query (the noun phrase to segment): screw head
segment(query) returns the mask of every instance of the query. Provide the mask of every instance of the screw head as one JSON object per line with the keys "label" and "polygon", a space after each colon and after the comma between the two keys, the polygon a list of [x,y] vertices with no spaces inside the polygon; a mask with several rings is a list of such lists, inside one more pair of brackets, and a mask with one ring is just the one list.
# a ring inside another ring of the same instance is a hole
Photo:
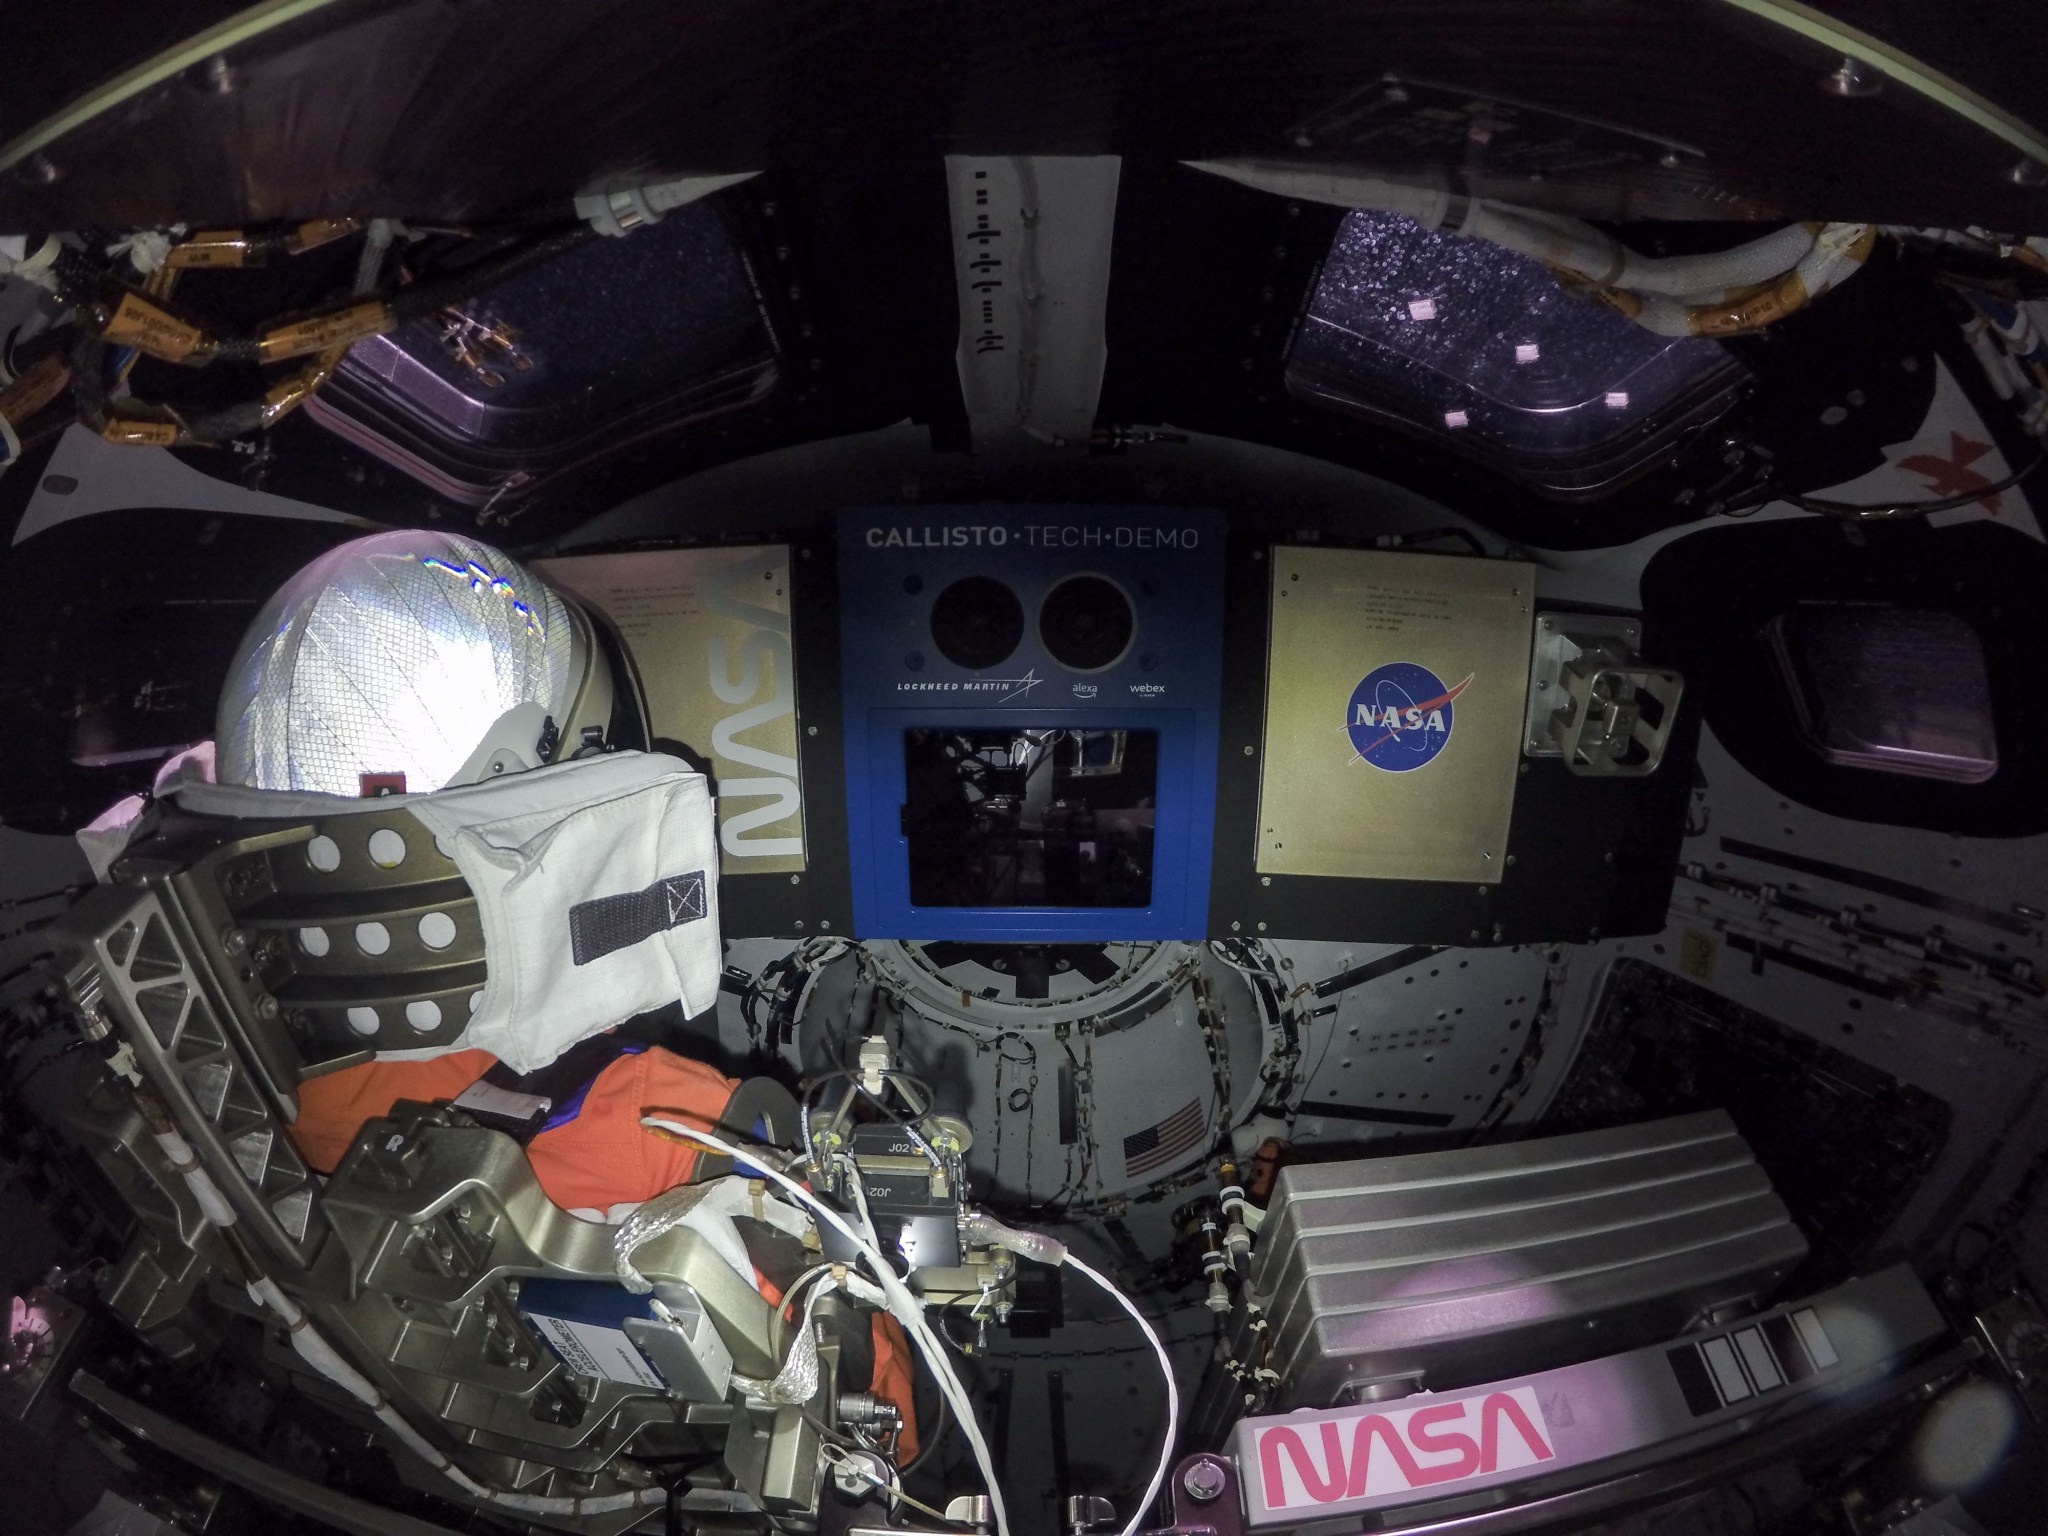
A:
{"label": "screw head", "polygon": [[1182,1474],[1182,1487],[1190,1497],[1200,1502],[1209,1502],[1221,1496],[1229,1484],[1227,1475],[1219,1463],[1206,1457],[1194,1461]]}

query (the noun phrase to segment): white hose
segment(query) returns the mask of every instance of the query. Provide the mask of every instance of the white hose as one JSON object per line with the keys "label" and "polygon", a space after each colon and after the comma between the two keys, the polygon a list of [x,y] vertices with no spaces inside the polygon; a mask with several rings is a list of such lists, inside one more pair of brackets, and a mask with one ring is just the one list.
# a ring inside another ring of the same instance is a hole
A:
{"label": "white hose", "polygon": [[1149,1320],[1126,1293],[1052,1236],[1010,1227],[983,1212],[969,1215],[963,1225],[963,1235],[971,1241],[999,1246],[1024,1257],[1077,1270],[1114,1299],[1137,1323],[1159,1360],[1166,1392],[1167,1406],[1163,1441],[1152,1478],[1120,1536],[1136,1536],[1169,1475],[1178,1438],[1179,1395],[1173,1361]]}
{"label": "white hose", "polygon": [[1553,265],[1565,267],[1600,286],[1696,304],[1719,302],[1730,291],[1782,277],[1815,249],[1816,229],[1808,224],[1793,224],[1728,251],[1666,258],[1645,257],[1582,220],[1499,204],[1475,202],[1457,233],[1482,238]]}
{"label": "white hose", "polygon": [[173,1130],[152,1132],[153,1136],[174,1171],[181,1175],[205,1218],[215,1227],[225,1229],[236,1224],[238,1216],[224,1194],[199,1162],[193,1150],[181,1134]]}
{"label": "white hose", "polygon": [[1685,336],[1700,334],[1693,311],[1732,302],[1734,296],[1799,274],[1805,293],[1792,296],[1791,308],[1839,284],[1862,265],[1847,252],[1869,227],[1855,224],[1791,224],[1728,251],[1663,258],[1644,256],[1582,219],[1538,209],[1460,198],[1441,188],[1418,188],[1334,167],[1298,163],[1240,160],[1186,162],[1190,167],[1279,195],[1347,208],[1377,210],[1409,217],[1424,227],[1482,239],[1576,275],[1595,288],[1614,291],[1634,300],[1625,310],[1636,323],[1660,335]]}
{"label": "white hose", "polygon": [[919,1349],[969,1441],[988,1494],[997,1536],[1009,1536],[1007,1510],[995,1472],[993,1459],[971,1403],[947,1355],[924,1316],[921,1301],[906,1288],[881,1250],[822,1200],[783,1173],[755,1162],[752,1156],[717,1137],[675,1120],[652,1115],[641,1117],[641,1126],[691,1140],[737,1162],[751,1162],[759,1171],[861,1250],[874,1268],[891,1314],[901,1323]]}
{"label": "white hose", "polygon": [[1095,1269],[1069,1251],[1064,1256],[1064,1265],[1080,1272],[1108,1294],[1135,1320],[1158,1358],[1165,1386],[1167,1406],[1163,1440],[1158,1461],[1143,1498],[1134,1510],[1120,1536],[1135,1536],[1157,1498],[1170,1471],[1178,1437],[1179,1394],[1172,1359],[1151,1323],[1131,1298]]}
{"label": "white hose", "polygon": [[1430,229],[1442,226],[1459,199],[1443,188],[1413,187],[1337,167],[1302,163],[1235,160],[1183,162],[1189,167],[1277,195],[1350,209],[1371,208],[1403,215]]}

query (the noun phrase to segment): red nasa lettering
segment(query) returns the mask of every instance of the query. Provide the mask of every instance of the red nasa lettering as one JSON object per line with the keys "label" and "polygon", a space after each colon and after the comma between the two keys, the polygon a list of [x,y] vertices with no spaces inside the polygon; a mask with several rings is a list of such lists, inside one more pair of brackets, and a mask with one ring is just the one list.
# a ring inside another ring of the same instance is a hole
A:
{"label": "red nasa lettering", "polygon": [[[1554,1458],[1542,1412],[1533,1390],[1523,1387],[1455,1401],[1364,1414],[1348,1421],[1326,1421],[1314,1426],[1281,1425],[1259,1431],[1257,1438],[1260,1479],[1265,1507],[1275,1510],[1406,1491],[1536,1464]],[[1315,1434],[1319,1457],[1312,1452],[1303,1432]]]}

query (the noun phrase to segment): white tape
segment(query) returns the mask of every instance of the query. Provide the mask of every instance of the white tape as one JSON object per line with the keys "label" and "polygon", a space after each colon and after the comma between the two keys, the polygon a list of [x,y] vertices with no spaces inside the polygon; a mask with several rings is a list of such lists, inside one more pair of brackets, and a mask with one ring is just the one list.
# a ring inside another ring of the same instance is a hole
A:
{"label": "white tape", "polygon": [[175,1171],[182,1176],[207,1220],[215,1226],[226,1228],[236,1224],[237,1214],[217,1185],[199,1164],[189,1144],[177,1132],[157,1132],[153,1136]]}

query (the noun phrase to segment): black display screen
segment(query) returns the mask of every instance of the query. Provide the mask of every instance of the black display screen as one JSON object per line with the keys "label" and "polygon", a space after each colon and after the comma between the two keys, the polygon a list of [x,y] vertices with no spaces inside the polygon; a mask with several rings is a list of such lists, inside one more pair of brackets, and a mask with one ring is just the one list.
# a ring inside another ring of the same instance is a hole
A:
{"label": "black display screen", "polygon": [[909,843],[910,900],[917,906],[992,908],[1014,907],[1145,908],[1152,902],[1159,733],[1148,730],[940,727],[905,732],[906,794],[902,824]]}

